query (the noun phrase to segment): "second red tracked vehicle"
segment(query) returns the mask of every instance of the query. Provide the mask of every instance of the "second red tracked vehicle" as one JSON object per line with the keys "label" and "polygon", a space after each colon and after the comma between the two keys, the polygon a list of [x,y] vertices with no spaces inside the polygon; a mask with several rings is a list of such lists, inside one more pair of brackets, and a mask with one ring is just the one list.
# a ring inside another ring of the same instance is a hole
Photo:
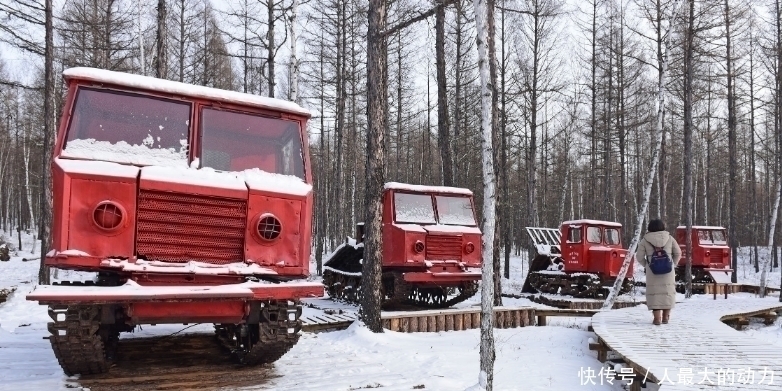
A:
{"label": "second red tracked vehicle", "polygon": [[[467,299],[476,293],[481,275],[481,232],[477,226],[472,191],[461,188],[411,185],[398,183],[386,183],[383,194],[382,238],[382,289],[385,307],[401,304],[427,308],[445,308]],[[324,263],[323,283],[331,297],[355,303],[360,301],[363,261],[363,225],[359,224],[357,239],[350,239],[331,254]]]}

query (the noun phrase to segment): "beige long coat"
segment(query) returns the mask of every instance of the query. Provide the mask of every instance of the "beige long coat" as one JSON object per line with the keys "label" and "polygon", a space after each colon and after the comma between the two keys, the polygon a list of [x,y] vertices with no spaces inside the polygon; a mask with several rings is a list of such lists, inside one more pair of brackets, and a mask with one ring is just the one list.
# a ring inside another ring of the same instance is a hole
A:
{"label": "beige long coat", "polygon": [[654,251],[654,246],[659,248],[662,247],[671,258],[675,267],[682,255],[679,245],[675,240],[667,231],[647,232],[639,244],[636,254],[636,260],[645,267],[646,275],[646,294],[647,306],[650,310],[671,309],[675,306],[675,272],[659,275],[654,274],[649,268],[647,257],[650,257]]}

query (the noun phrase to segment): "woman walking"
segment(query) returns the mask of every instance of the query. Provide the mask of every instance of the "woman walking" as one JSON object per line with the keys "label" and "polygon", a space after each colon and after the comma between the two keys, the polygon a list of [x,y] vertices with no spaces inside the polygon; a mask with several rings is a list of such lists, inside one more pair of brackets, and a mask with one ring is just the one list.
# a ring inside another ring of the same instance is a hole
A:
{"label": "woman walking", "polygon": [[[650,221],[645,235],[639,244],[635,259],[645,267],[646,277],[646,300],[648,309],[653,312],[653,325],[668,324],[670,317],[670,312],[675,304],[675,274],[673,270],[681,257],[681,251],[677,242],[665,229],[664,223],[659,218]],[[650,266],[653,255],[657,257],[662,254],[658,250],[664,250],[672,262],[670,272],[659,274],[655,274]]]}

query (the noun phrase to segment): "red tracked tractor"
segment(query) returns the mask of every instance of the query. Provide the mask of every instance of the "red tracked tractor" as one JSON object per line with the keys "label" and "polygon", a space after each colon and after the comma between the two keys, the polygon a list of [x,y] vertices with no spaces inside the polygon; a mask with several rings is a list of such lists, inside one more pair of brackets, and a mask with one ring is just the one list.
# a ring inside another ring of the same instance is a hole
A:
{"label": "red tracked tractor", "polygon": [[301,326],[299,298],[323,296],[322,284],[291,281],[308,277],[312,210],[312,182],[306,132],[309,113],[294,103],[140,76],[86,68],[65,70],[68,92],[57,138],[52,166],[53,196],[52,250],[44,258],[49,267],[97,273],[94,280],[38,287],[26,298],[50,306],[49,341],[66,375],[99,373],[108,370],[121,333],[133,330],[137,325],[175,323],[214,323],[218,340],[244,364],[270,363],[278,359],[298,341]]}
{"label": "red tracked tractor", "polygon": [[[614,282],[628,252],[622,248],[621,239],[622,224],[613,222],[590,220],[563,221],[559,229],[527,227],[526,229],[532,240],[537,252],[536,256],[531,263],[529,272],[522,289],[526,293],[541,293],[567,295],[579,298],[605,298]],[[632,263],[620,293],[629,292],[633,285],[632,275]]]}
{"label": "red tracked tractor", "polygon": [[[481,232],[477,226],[474,210],[472,191],[460,188],[412,185],[397,183],[386,183],[383,194],[382,238],[382,289],[385,307],[403,304],[427,308],[446,308],[467,299],[476,293],[480,278],[481,250]],[[357,240],[350,239],[333,252],[324,263],[323,280],[330,297],[358,304],[360,299],[363,261],[363,224],[359,224]]]}
{"label": "red tracked tractor", "polygon": [[[692,226],[691,232],[692,250],[692,282],[698,284],[715,282],[715,278],[720,281],[730,280],[731,266],[731,250],[728,244],[725,227],[715,226]],[[676,267],[676,280],[679,285],[679,289],[683,291],[685,276],[686,257],[682,256]],[[682,255],[686,254],[686,226],[678,226],[676,230],[676,239],[681,249]]]}

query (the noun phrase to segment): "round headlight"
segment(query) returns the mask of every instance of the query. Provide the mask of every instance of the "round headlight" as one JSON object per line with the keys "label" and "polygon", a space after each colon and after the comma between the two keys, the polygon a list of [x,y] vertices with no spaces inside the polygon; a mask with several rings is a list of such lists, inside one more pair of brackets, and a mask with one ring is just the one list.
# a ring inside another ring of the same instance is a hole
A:
{"label": "round headlight", "polygon": [[277,217],[271,214],[264,214],[259,217],[258,222],[256,227],[258,236],[262,239],[269,241],[277,240],[280,237],[282,228],[281,223]]}
{"label": "round headlight", "polygon": [[419,240],[415,242],[413,247],[415,252],[420,254],[421,252],[422,254],[425,248],[424,243]]}
{"label": "round headlight", "polygon": [[474,252],[475,250],[475,246],[472,242],[468,242],[465,246],[465,250],[464,248],[466,254],[470,254]]}
{"label": "round headlight", "polygon": [[112,231],[118,229],[123,225],[126,215],[124,208],[120,205],[112,201],[102,201],[94,209],[92,214],[93,222],[99,229],[106,231]]}

